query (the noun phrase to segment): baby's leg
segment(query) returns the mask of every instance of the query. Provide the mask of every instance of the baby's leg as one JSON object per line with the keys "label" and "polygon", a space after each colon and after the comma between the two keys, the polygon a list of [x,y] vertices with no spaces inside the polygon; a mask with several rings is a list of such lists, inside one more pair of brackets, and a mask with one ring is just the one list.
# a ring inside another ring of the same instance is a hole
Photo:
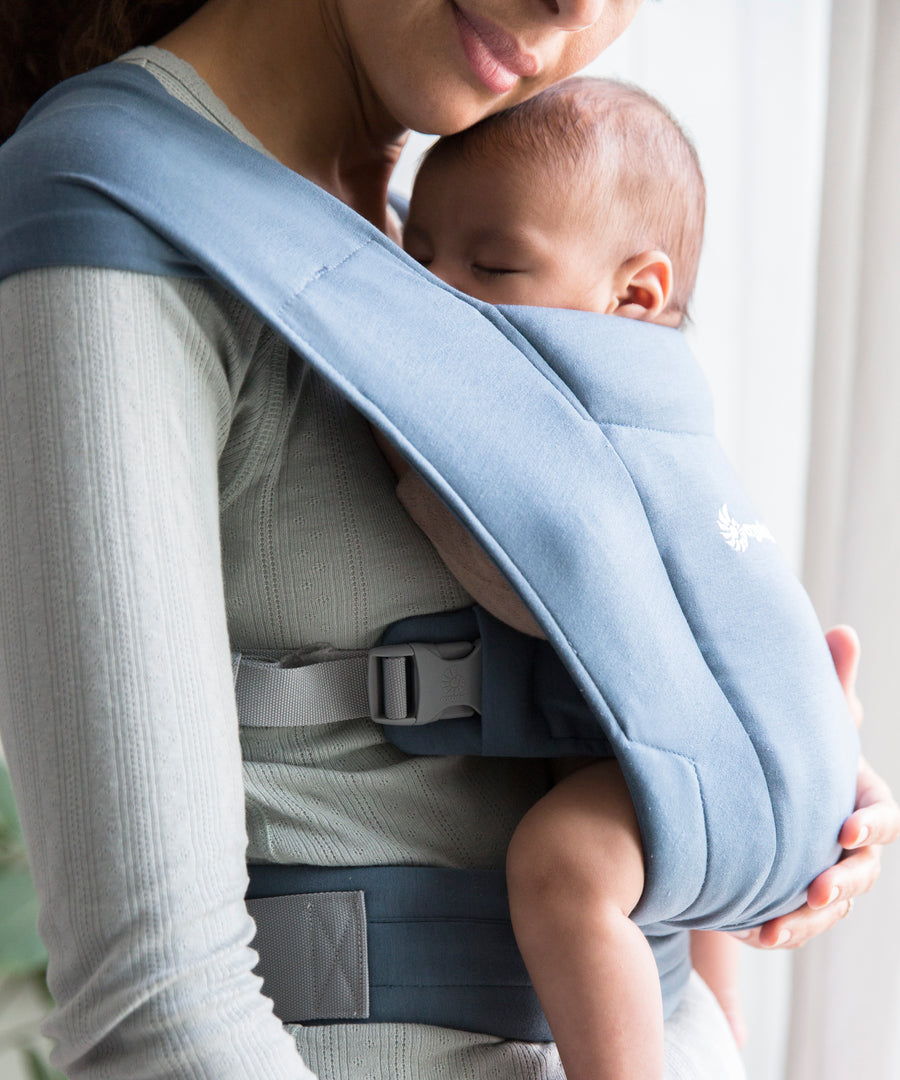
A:
{"label": "baby's leg", "polygon": [[657,969],[648,942],[628,916],[640,898],[644,881],[642,846],[635,812],[623,775],[614,761],[600,761],[575,772],[552,789],[523,819],[510,842],[507,864],[511,914],[517,941],[559,1048],[567,1080],[660,1080],[663,1076],[663,1016]]}

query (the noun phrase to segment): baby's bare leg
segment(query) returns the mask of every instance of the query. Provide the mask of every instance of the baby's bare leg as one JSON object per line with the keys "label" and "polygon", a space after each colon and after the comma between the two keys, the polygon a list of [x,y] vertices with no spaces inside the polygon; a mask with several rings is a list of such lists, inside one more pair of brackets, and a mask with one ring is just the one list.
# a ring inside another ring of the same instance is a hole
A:
{"label": "baby's bare leg", "polygon": [[741,943],[724,932],[693,930],[691,934],[691,958],[693,967],[716,997],[728,1021],[738,1047],[743,1047],[747,1037],[747,1027],[744,1019],[739,989],[739,964]]}
{"label": "baby's bare leg", "polygon": [[601,761],[577,771],[555,786],[522,820],[510,844],[507,866],[511,913],[517,941],[556,1040],[568,1080],[663,1080],[663,1023],[660,985],[651,949],[637,926],[628,917],[640,898],[644,881],[642,849],[636,816],[622,773],[614,761]]}

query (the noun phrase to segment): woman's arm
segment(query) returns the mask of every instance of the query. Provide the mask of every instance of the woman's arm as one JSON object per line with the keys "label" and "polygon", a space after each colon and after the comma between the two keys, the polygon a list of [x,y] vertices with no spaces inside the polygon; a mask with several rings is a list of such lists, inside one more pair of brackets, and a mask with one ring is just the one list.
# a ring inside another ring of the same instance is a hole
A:
{"label": "woman's arm", "polygon": [[[310,1077],[253,976],[252,923],[244,906],[246,840],[241,769],[219,555],[217,457],[230,417],[230,393],[217,348],[215,315],[201,285],[134,274],[65,269],[21,273],[0,287],[0,723],[41,907],[39,928],[49,952],[48,982],[57,1006],[44,1030],[58,1042],[53,1062],[71,1077],[297,1080]],[[200,321],[184,301],[190,290],[203,301]]]}

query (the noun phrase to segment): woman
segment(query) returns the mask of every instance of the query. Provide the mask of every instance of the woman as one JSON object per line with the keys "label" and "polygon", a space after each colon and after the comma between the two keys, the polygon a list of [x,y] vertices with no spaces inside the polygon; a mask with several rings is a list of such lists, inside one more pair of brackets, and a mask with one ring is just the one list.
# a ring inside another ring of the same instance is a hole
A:
{"label": "woman", "polygon": [[[244,904],[245,862],[501,867],[512,828],[545,787],[541,766],[475,758],[404,758],[363,717],[322,728],[244,731],[238,744],[228,641],[245,651],[367,648],[398,617],[459,607],[468,601],[394,499],[392,477],[364,422],[243,304],[209,281],[72,267],[15,274],[0,287],[3,387],[2,449],[4,737],[42,906],[41,931],[50,952],[49,982],[58,1005],[47,1030],[59,1042],[56,1061],[70,1076],[249,1077],[321,1077],[561,1077],[554,1049],[418,1024],[316,1025],[283,1030],[259,991]],[[177,97],[244,141],[307,177],[395,237],[386,189],[407,129],[449,133],[579,70],[628,26],[640,0],[410,0],[209,0],[207,4],[81,3],[70,22],[36,12],[45,36],[34,44],[25,23],[16,23],[7,70],[33,74],[59,52],[60,27],[75,24],[59,63],[68,74],[82,45],[90,63],[113,57],[139,40],[159,46],[129,53]],[[877,844],[895,838],[900,816],[879,780],[863,770],[858,809],[842,833],[846,847],[870,845],[817,879],[810,896],[818,904],[763,928],[761,941],[795,945],[834,922],[877,875]],[[702,987],[693,984],[667,1035],[670,1076],[693,1080],[740,1075],[724,1022]],[[837,665],[852,695],[853,642],[836,635]]]}

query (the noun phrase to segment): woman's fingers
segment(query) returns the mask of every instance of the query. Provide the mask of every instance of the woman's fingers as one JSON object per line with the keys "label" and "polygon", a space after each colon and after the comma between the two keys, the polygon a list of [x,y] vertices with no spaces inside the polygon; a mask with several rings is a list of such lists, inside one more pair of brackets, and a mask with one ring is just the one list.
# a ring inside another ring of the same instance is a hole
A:
{"label": "woman's fingers", "polygon": [[810,885],[806,904],[795,911],[770,921],[759,928],[736,936],[752,946],[764,948],[797,948],[848,915],[854,898],[867,892],[878,879],[881,867],[881,844],[892,842],[900,835],[900,811],[884,781],[861,758],[859,773],[857,809],[844,825],[840,835],[840,842],[848,851],[840,861],[820,874]]}
{"label": "woman's fingers", "polygon": [[841,861],[818,876],[808,889],[807,906],[814,910],[820,910],[856,897],[870,890],[879,877],[881,868],[881,854],[879,846],[867,846],[844,857]]}
{"label": "woman's fingers", "polygon": [[850,897],[843,900],[839,900],[823,908],[814,909],[806,905],[789,914],[767,922],[762,927],[747,931],[738,932],[734,935],[746,944],[762,949],[782,948],[791,949],[798,948],[848,915],[852,906]]}
{"label": "woman's fingers", "polygon": [[890,801],[879,802],[875,805],[857,810],[847,820],[842,827],[839,838],[842,847],[851,850],[893,843],[900,835],[900,810],[891,798]]}
{"label": "woman's fingers", "polygon": [[[856,808],[841,828],[839,842],[846,852],[841,860],[818,876],[809,887],[806,904],[794,911],[769,921],[759,928],[734,934],[750,946],[764,948],[797,948],[846,917],[852,909],[854,898],[868,892],[879,877],[881,866],[881,845],[893,842],[900,836],[900,809],[884,781],[862,757],[859,761]],[[829,631],[826,636],[836,670],[856,726],[862,723],[863,711],[855,690],[860,651],[859,640],[854,630],[847,626],[838,626]]]}
{"label": "woman's fingers", "polygon": [[844,849],[853,850],[866,846],[893,843],[900,835],[900,810],[887,784],[872,768],[864,758],[859,760],[856,807],[841,829],[839,841]]}
{"label": "woman's fingers", "polygon": [[860,656],[860,642],[855,630],[848,625],[838,625],[827,632],[826,638],[838,677],[854,722],[858,729],[863,719],[863,708],[855,688]]}
{"label": "woman's fingers", "polygon": [[764,948],[796,948],[833,925],[849,913],[852,900],[870,890],[879,877],[881,868],[881,844],[894,841],[900,834],[900,811],[884,781],[861,758],[859,770],[857,809],[842,827],[839,841],[848,851],[841,860],[818,876],[810,885],[806,904],[795,911],[770,921],[741,939],[749,944]]}

